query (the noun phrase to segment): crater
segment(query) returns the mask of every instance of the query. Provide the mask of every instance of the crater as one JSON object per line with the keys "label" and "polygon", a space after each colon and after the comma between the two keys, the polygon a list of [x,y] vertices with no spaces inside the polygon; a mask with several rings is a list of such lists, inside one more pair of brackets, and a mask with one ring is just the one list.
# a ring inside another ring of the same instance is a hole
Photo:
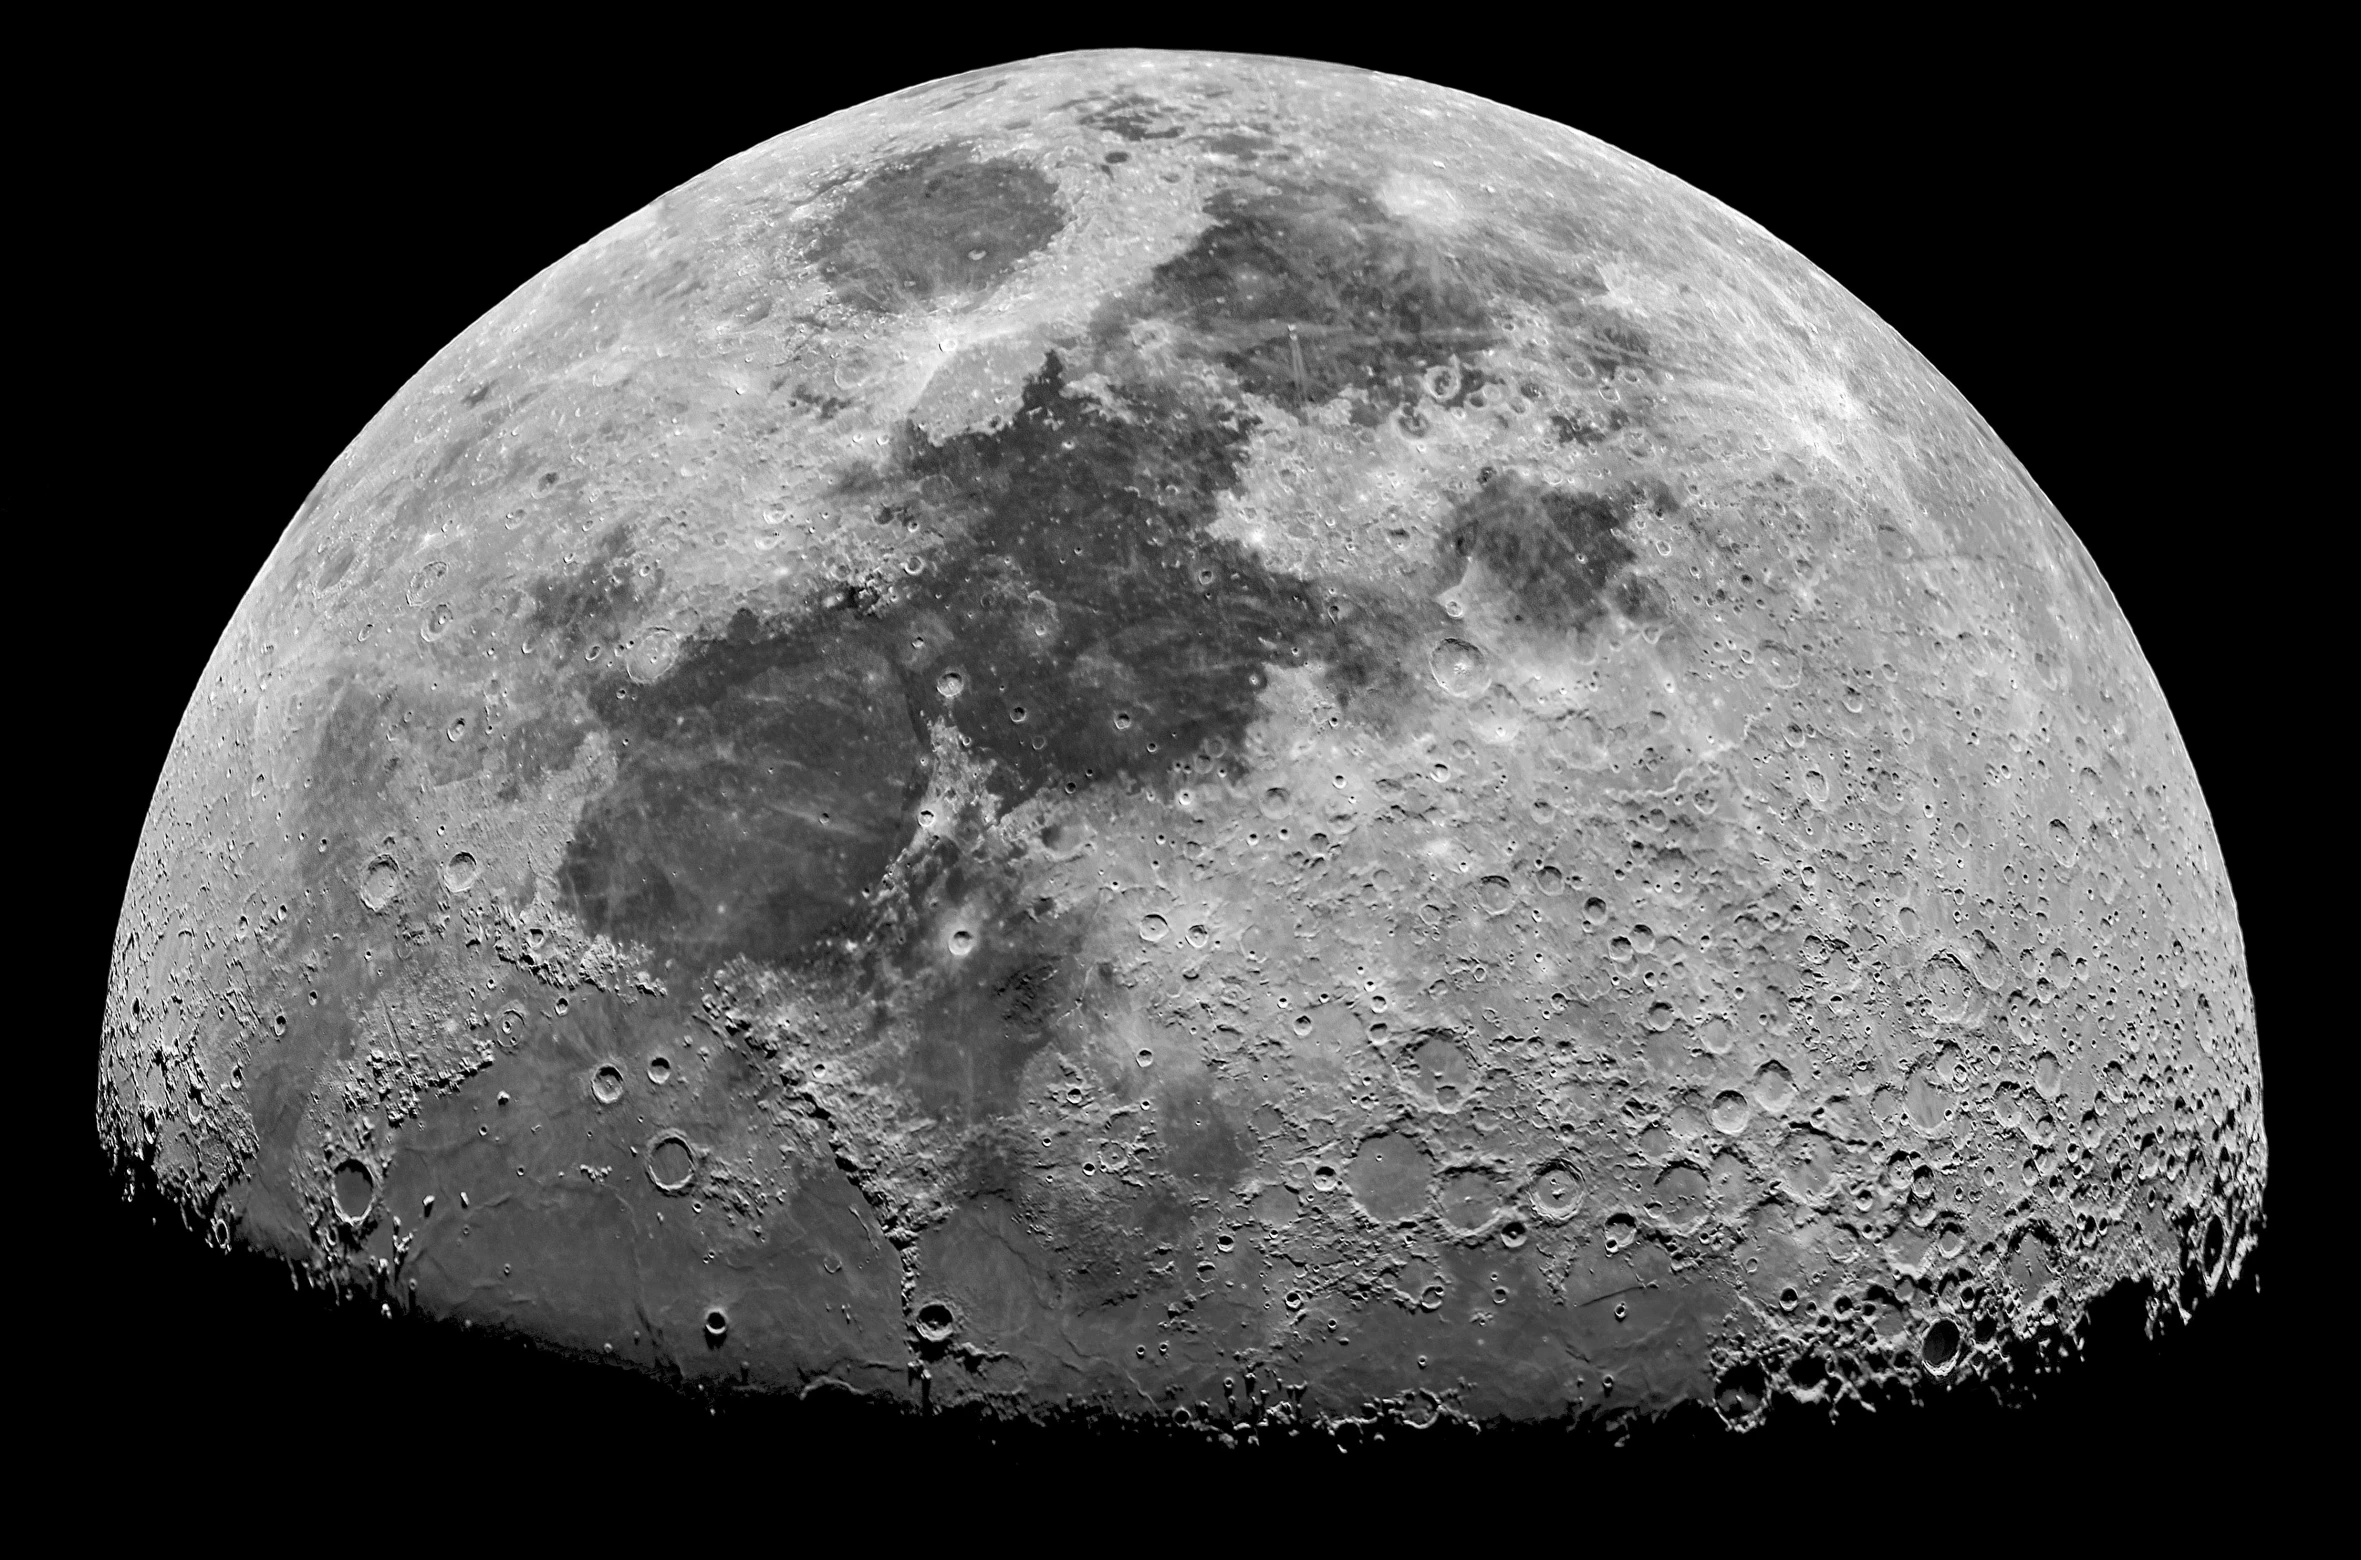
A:
{"label": "crater", "polygon": [[661,1191],[671,1195],[678,1195],[687,1191],[696,1174],[696,1155],[683,1133],[667,1131],[656,1135],[646,1150],[647,1173],[651,1182]]}
{"label": "crater", "polygon": [[1544,1165],[1536,1175],[1529,1192],[1530,1201],[1536,1213],[1547,1222],[1555,1224],[1568,1220],[1579,1210],[1584,1195],[1581,1178],[1570,1165],[1561,1162]]}
{"label": "crater", "polygon": [[1372,1218],[1381,1223],[1399,1223],[1423,1212],[1432,1179],[1433,1161],[1427,1150],[1414,1139],[1399,1133],[1380,1133],[1361,1141],[1346,1175],[1355,1202]]}
{"label": "crater", "polygon": [[390,855],[381,855],[368,862],[363,874],[360,889],[360,897],[369,911],[383,913],[399,895],[402,888],[402,876],[398,865]]}
{"label": "crater", "polygon": [[956,1310],[948,1300],[936,1298],[923,1301],[913,1313],[913,1328],[924,1342],[935,1345],[946,1344],[958,1330],[958,1318]]}
{"label": "crater", "polygon": [[349,1225],[359,1225],[365,1220],[373,1207],[375,1198],[375,1184],[372,1172],[357,1159],[347,1159],[336,1167],[333,1177],[333,1196],[338,1216]]}
{"label": "crater", "polygon": [[1450,1171],[1442,1178],[1438,1192],[1438,1207],[1445,1226],[1456,1235],[1474,1234],[1485,1230],[1502,1210],[1501,1198],[1490,1174],[1477,1168]]}

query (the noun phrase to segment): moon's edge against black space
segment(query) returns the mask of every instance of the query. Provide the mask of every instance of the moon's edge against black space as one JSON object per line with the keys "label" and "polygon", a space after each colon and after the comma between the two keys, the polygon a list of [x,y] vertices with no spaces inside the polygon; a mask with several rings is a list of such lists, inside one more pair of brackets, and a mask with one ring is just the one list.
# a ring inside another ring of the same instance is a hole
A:
{"label": "moon's edge against black space", "polygon": [[[2262,751],[2258,627],[2232,520],[2259,471],[2193,455],[2253,415],[2235,308],[2209,301],[2190,203],[2212,203],[2205,225],[2238,225],[2240,145],[2207,136],[2169,72],[2096,81],[2074,59],[1986,54],[1931,80],[1914,57],[1908,89],[1787,77],[1777,57],[1735,50],[1724,67],[1675,71],[1598,51],[1534,60],[1514,48],[1229,29],[1233,36],[993,32],[811,66],[782,59],[731,88],[639,78],[623,100],[587,86],[589,61],[544,75],[542,92],[582,100],[554,119],[524,96],[420,89],[442,67],[397,54],[333,93],[255,61],[174,76],[125,110],[159,137],[145,218],[113,288],[150,352],[138,426],[155,468],[117,493],[148,517],[71,537],[81,575],[109,581],[107,614],[138,646],[86,695],[109,703],[78,812],[87,870],[68,909],[59,1018],[75,1064],[58,1092],[67,1198],[49,1234],[79,1255],[58,1304],[75,1353],[61,1381],[76,1434],[137,1409],[199,1414],[233,1442],[242,1429],[305,1424],[342,1398],[395,1444],[466,1404],[499,1405],[519,1444],[589,1429],[859,1442],[885,1459],[980,1450],[980,1431],[707,1408],[648,1383],[299,1296],[265,1263],[210,1251],[155,1206],[121,1201],[90,1123],[88,1082],[114,919],[146,806],[188,693],[240,595],[320,473],[417,367],[501,298],[595,232],[726,157],[812,118],[921,81],[1068,47],[1141,44],[1299,55],[1414,76],[1573,124],[1710,193],[1793,245],[1892,324],[1962,391],[2072,523],[2126,610],[2193,756],[2239,900],[2262,1040],[2272,1172],[2264,1241],[2245,1284],[2158,1340],[2139,1338],[2134,1304],[2101,1321],[2089,1353],[2017,1411],[1964,1402],[1816,1427],[1804,1416],[1744,1440],[1671,1431],[1624,1454],[1633,1467],[1842,1464],[1847,1458],[2007,1455],[2016,1466],[2165,1435],[2185,1456],[2262,1469],[2314,1341],[2334,1334],[2314,1280],[2322,1192],[2303,1110],[2329,1081],[2302,1051],[2337,1049],[2332,1033],[2302,1034],[2299,904],[2278,891],[2290,774]],[[1434,1455],[1552,1461],[1548,1437],[1526,1433]],[[1347,1461],[1399,1459],[1401,1434]]]}

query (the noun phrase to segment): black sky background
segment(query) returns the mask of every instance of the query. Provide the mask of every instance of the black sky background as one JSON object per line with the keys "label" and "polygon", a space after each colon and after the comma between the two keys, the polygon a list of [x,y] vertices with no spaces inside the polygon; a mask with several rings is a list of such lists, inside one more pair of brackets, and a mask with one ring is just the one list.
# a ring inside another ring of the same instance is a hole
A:
{"label": "black sky background", "polygon": [[1989,1458],[2045,1471],[2045,1496],[2071,1499],[2103,1459],[2168,1446],[2163,1464],[2237,1482],[2295,1475],[2311,1450],[2300,1411],[2340,1351],[2326,1272],[2337,1195],[2318,1112],[2344,1079],[2353,1023],[2319,1025],[2307,987],[2321,958],[2305,878],[2348,844],[2288,845],[2289,808],[2321,802],[2302,759],[2321,738],[2287,717],[2286,576],[2307,564],[2256,557],[2278,465],[2266,287],[2238,279],[2259,233],[2292,242],[2256,169],[2272,159],[2270,122],[2221,107],[2250,88],[2234,62],[2110,43],[2069,54],[2045,34],[1834,43],[1804,32],[1706,41],[1684,20],[1645,36],[1436,38],[1264,23],[996,27],[914,44],[882,16],[878,52],[854,53],[804,23],[717,23],[694,36],[552,43],[544,37],[322,39],[192,33],[87,86],[94,168],[73,205],[27,215],[55,251],[42,267],[45,324],[71,340],[91,424],[60,435],[105,444],[76,513],[55,513],[69,570],[108,581],[109,638],[68,734],[88,760],[60,777],[79,866],[66,916],[47,920],[61,1140],[48,1162],[67,1194],[40,1239],[74,1253],[66,1288],[17,1287],[60,1394],[56,1444],[84,1448],[169,1426],[232,1446],[263,1428],[295,1463],[332,1420],[379,1461],[417,1471],[544,1454],[620,1471],[654,1444],[687,1461],[837,1458],[866,1468],[1083,1475],[1119,1452],[1108,1439],[940,1437],[905,1423],[723,1413],[615,1375],[335,1309],[120,1202],[103,1172],[88,1107],[113,921],[151,790],[201,665],[280,531],[324,469],[416,368],[505,295],[602,228],[727,156],[819,115],[922,80],[1066,47],[1143,44],[1305,55],[1421,77],[1574,124],[1721,198],[1803,252],[1900,331],[1979,408],[2076,529],[2121,601],[2167,693],[2210,803],[2241,906],[2263,1040],[2272,1177],[2261,1279],[2160,1340],[2108,1332],[2031,1407],[2005,1412],[1965,1403],[1733,1439],[1675,1435],[1612,1454],[1508,1436],[1251,1460],[1160,1449],[1138,1454],[1242,1488],[1303,1465],[1391,1481],[1404,1470],[1601,1488],[1882,1468],[1902,1486]]}

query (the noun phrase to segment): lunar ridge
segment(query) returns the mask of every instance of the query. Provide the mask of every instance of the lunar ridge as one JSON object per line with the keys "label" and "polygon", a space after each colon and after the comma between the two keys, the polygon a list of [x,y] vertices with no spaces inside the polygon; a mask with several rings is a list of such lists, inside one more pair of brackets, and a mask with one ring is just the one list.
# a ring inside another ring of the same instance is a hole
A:
{"label": "lunar ridge", "polygon": [[118,924],[98,1065],[96,1126],[127,1180],[154,1185],[220,1244],[268,1253],[308,1281],[693,1384],[1009,1414],[1236,1425],[1649,1420],[1697,1404],[1747,1428],[1785,1401],[1833,1407],[1990,1381],[2129,1285],[2184,1314],[2237,1276],[2258,1238],[2267,1161],[2253,1002],[2220,844],[2162,692],[2090,556],[1981,418],[1905,341],[1792,249],[1699,192],[1577,131],[1418,81],[1259,57],[1106,51],[939,80],[805,125],[715,167],[552,264],[421,368],[306,498],[214,651],[157,785]]}

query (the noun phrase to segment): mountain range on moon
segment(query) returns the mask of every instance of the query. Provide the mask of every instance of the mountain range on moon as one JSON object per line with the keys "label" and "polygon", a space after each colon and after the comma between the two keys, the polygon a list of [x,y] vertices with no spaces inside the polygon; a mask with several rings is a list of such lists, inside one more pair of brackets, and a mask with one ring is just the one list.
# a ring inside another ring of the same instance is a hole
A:
{"label": "mountain range on moon", "polygon": [[1824,1402],[1973,1374],[2127,1279],[2194,1301],[2248,1248],[2265,1168],[2252,1011],[2220,853],[2160,692],[2080,545],[1956,392],[1836,285],[1732,212],[1579,134],[1436,88],[1293,61],[1096,54],[978,73],[835,116],[730,161],[561,261],[428,365],[321,482],[225,634],[159,786],[120,927],[98,1095],[101,1135],[214,1229],[323,1281],[689,1379],[948,1404],[1215,1420],[1646,1415],[1701,1400],[1743,1425],[1778,1394]]}

